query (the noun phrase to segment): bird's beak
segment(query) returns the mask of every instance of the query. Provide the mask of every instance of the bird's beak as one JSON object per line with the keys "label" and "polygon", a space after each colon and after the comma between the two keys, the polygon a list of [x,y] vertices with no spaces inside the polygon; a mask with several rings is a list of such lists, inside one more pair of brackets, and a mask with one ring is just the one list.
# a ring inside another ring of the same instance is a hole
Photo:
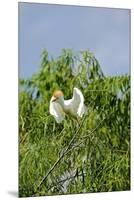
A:
{"label": "bird's beak", "polygon": [[55,96],[52,100],[52,102],[55,102],[57,99]]}

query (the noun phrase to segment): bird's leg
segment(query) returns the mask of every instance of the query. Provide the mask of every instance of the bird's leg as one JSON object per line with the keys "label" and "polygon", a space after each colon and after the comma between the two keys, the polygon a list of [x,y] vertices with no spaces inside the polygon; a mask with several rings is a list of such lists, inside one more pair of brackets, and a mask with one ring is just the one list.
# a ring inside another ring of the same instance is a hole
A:
{"label": "bird's leg", "polygon": [[77,128],[81,127],[80,126],[80,120],[77,116],[76,120],[77,122]]}
{"label": "bird's leg", "polygon": [[77,131],[81,125],[80,120],[81,119],[77,117],[74,122],[75,126],[75,132],[77,132]]}
{"label": "bird's leg", "polygon": [[71,119],[71,123],[72,131],[74,134],[76,132],[75,128],[75,124],[76,124],[74,121],[74,119]]}
{"label": "bird's leg", "polygon": [[74,135],[77,131],[80,125],[78,118],[74,118],[76,119],[72,118],[71,122],[72,121],[73,134],[74,132]]}
{"label": "bird's leg", "polygon": [[76,119],[72,118],[71,121],[71,126],[73,130],[74,134],[80,126],[80,122],[78,118],[74,118]]}

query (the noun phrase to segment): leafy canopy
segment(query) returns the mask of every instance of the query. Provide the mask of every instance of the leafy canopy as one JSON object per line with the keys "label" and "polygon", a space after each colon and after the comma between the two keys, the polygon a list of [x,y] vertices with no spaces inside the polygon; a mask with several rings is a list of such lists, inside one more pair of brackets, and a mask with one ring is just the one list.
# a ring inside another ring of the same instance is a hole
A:
{"label": "leafy canopy", "polygon": [[[127,75],[115,77],[106,77],[103,73],[98,61],[91,52],[87,50],[74,54],[72,50],[68,49],[63,49],[60,56],[55,59],[49,56],[47,50],[44,50],[41,56],[41,64],[38,73],[34,74],[29,80],[20,80],[19,105],[19,195],[22,197],[43,195],[66,194],[92,192],[101,192],[126,190],[130,190],[130,76]],[[88,112],[80,129],[69,150],[58,163],[51,172],[52,167],[67,148],[71,140],[79,128],[78,124],[67,116],[62,124],[57,124],[54,119],[49,113],[49,104],[52,93],[56,89],[62,90],[66,99],[71,98],[73,87],[78,87],[82,92],[85,99],[85,103],[88,108]],[[42,179],[49,171],[50,173],[45,180]]]}

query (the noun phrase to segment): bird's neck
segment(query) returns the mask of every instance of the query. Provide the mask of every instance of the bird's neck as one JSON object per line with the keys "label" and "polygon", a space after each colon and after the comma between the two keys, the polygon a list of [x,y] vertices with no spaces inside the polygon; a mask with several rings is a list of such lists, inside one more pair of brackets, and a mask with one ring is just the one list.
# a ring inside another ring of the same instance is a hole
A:
{"label": "bird's neck", "polygon": [[69,101],[67,100],[66,100],[62,102],[61,106],[66,114],[67,113],[68,113],[70,108],[70,104],[66,103]]}
{"label": "bird's neck", "polygon": [[59,103],[64,110],[65,105],[64,100],[64,98],[61,98],[59,102]]}

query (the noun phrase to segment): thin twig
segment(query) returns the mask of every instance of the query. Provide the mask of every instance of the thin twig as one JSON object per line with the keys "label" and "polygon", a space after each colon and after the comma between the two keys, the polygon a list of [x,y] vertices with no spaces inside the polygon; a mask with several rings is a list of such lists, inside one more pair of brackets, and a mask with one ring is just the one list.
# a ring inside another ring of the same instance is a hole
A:
{"label": "thin twig", "polygon": [[105,119],[104,117],[103,121],[102,119],[99,124],[91,131],[90,132],[89,134],[82,137],[81,138],[81,139],[85,139],[90,136],[91,136],[91,135],[100,125]]}
{"label": "thin twig", "polygon": [[63,135],[63,133],[65,129],[64,127],[58,135],[56,135],[56,138],[60,136],[62,133]]}
{"label": "thin twig", "polygon": [[96,130],[101,124],[105,119],[101,120],[101,121],[97,126],[97,127],[92,130],[89,135],[85,135],[87,136],[82,138],[84,139],[79,143],[75,145],[69,150],[68,150],[66,154],[67,154],[72,150],[75,148],[80,146],[85,140],[86,138],[87,140],[87,137],[96,131]]}
{"label": "thin twig", "polygon": [[20,145],[21,143],[22,145],[25,140],[29,133],[28,131],[26,134],[25,132],[25,134],[22,138],[20,142]]}
{"label": "thin twig", "polygon": [[65,153],[69,150],[72,144],[79,132],[82,127],[83,124],[86,118],[86,115],[85,115],[79,127],[71,140],[68,145],[67,150],[66,148]]}
{"label": "thin twig", "polygon": [[93,92],[99,91],[102,92],[100,91],[105,92],[109,92],[109,90],[88,90],[90,93],[90,91]]}

